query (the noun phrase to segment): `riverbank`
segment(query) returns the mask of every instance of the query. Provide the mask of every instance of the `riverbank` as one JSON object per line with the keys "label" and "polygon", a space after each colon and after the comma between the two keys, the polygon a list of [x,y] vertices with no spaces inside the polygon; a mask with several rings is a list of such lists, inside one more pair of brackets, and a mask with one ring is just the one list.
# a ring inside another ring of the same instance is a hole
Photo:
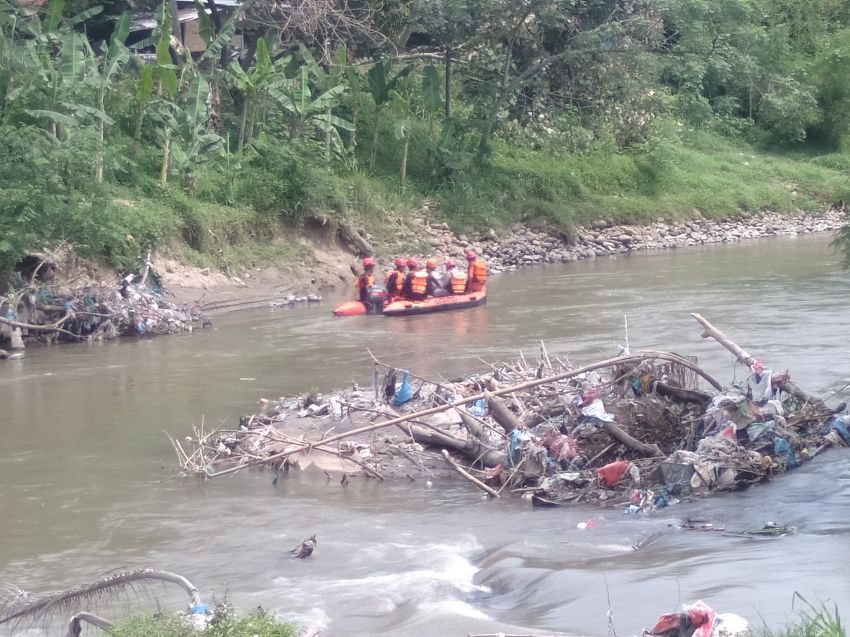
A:
{"label": "riverbank", "polygon": [[[834,207],[815,213],[798,212],[787,214],[771,212],[755,215],[743,215],[733,220],[718,220],[698,216],[688,221],[669,221],[660,218],[650,225],[622,225],[603,220],[567,232],[542,219],[536,222],[512,224],[504,233],[491,228],[469,233],[454,233],[429,202],[412,214],[401,231],[382,244],[375,243],[375,252],[380,263],[389,268],[394,256],[429,256],[461,258],[466,249],[473,248],[486,257],[490,271],[496,273],[528,266],[575,261],[635,252],[679,249],[709,244],[729,243],[783,236],[835,232],[846,223],[843,211]],[[179,302],[190,303],[211,314],[257,306],[295,302],[311,295],[314,299],[336,288],[350,286],[352,277],[349,266],[358,262],[349,245],[332,234],[315,231],[299,239],[299,246],[308,253],[295,263],[275,264],[242,270],[237,277],[181,264],[173,259],[159,258],[155,264],[166,286]],[[359,233],[370,242],[375,237],[361,228]]]}
{"label": "riverbank", "polygon": [[[156,298],[137,286],[134,297],[145,301],[142,314],[152,317],[160,329],[147,329],[148,334],[191,330],[191,321],[227,312],[261,306],[282,307],[302,303],[319,303],[325,293],[351,283],[350,267],[364,251],[377,254],[379,262],[387,268],[395,255],[462,259],[465,250],[472,248],[485,257],[492,275],[529,266],[578,261],[638,252],[682,249],[703,245],[747,241],[774,237],[836,232],[846,223],[844,208],[832,207],[815,214],[766,212],[758,215],[742,215],[735,219],[717,220],[696,215],[690,221],[670,221],[660,218],[648,225],[622,225],[603,220],[567,231],[541,219],[513,225],[501,234],[492,228],[468,234],[455,234],[428,202],[409,219],[403,232],[384,244],[375,244],[375,238],[363,229],[348,225],[342,236],[337,225],[311,227],[291,240],[297,243],[297,262],[271,263],[229,274],[182,263],[176,258],[161,255],[150,258],[150,271],[157,283]],[[23,324],[49,326],[44,330],[31,330],[32,334],[63,338],[56,320],[77,320],[75,305],[52,317],[36,306],[36,299],[51,298],[56,290],[65,288],[67,299],[90,297],[90,289],[98,289],[116,305],[122,277],[106,268],[78,258],[70,250],[38,255],[41,265],[51,276],[42,278],[37,270],[21,271],[19,289],[5,299],[3,333],[12,349],[21,347],[20,339],[11,343],[10,320],[22,313],[27,320]],[[71,341],[90,336],[100,338],[144,334],[146,329],[114,329],[102,321],[67,336]],[[104,306],[99,313],[106,317],[119,318],[132,327],[140,325],[125,302],[117,313]]]}

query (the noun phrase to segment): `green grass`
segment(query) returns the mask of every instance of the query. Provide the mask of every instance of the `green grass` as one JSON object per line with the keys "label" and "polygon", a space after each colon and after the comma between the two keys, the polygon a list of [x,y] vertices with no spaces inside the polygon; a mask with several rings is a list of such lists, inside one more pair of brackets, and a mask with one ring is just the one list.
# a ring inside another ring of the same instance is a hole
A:
{"label": "green grass", "polygon": [[846,627],[842,622],[837,606],[831,609],[822,603],[817,607],[795,592],[794,601],[794,606],[799,608],[797,619],[790,624],[780,629],[775,629],[765,626],[755,631],[755,637],[847,637]]}
{"label": "green grass", "polygon": [[813,211],[839,198],[849,189],[850,155],[832,154],[773,153],[758,150],[751,145],[733,142],[717,134],[703,131],[672,131],[641,152],[627,154],[601,150],[580,156],[555,157],[549,152],[496,143],[490,167],[469,172],[436,192],[447,217],[456,228],[486,225],[499,226],[540,216],[567,227],[600,219],[628,223],[646,223],[661,217],[669,219],[694,216],[697,211],[706,217],[724,218],[746,212],[769,210],[787,212],[799,209]]}

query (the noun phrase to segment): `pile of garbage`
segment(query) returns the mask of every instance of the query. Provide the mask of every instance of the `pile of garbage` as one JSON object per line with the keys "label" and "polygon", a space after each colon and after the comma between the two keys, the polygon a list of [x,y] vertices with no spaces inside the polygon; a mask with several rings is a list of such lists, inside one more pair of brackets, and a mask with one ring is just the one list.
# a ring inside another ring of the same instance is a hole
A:
{"label": "pile of garbage", "polygon": [[112,339],[121,336],[146,336],[191,331],[196,323],[205,326],[211,326],[211,322],[192,308],[179,306],[168,300],[168,292],[161,286],[153,273],[148,271],[141,278],[132,272],[111,285],[100,280],[88,279],[77,285],[70,283],[58,284],[37,280],[34,275],[28,283],[20,278],[10,286],[8,293],[0,298],[0,345],[6,340],[10,350],[22,350],[26,339],[38,339],[46,342]]}
{"label": "pile of garbage", "polygon": [[587,501],[619,506],[627,513],[647,512],[673,504],[681,498],[744,488],[790,470],[828,448],[850,445],[850,419],[843,404],[833,408],[791,383],[789,372],[773,373],[698,315],[693,315],[711,335],[751,369],[745,381],[725,387],[696,364],[696,360],[668,352],[623,350],[615,357],[577,368],[563,358],[552,362],[542,343],[538,361],[491,365],[488,373],[453,379],[425,379],[375,360],[373,387],[323,395],[314,394],[263,402],[259,413],[242,417],[234,428],[209,432],[195,429],[195,436],[173,441],[183,472],[209,479],[252,466],[267,466],[277,471],[314,466],[343,483],[358,475],[374,478],[399,477],[432,479],[456,472],[493,497],[517,493],[544,507]]}

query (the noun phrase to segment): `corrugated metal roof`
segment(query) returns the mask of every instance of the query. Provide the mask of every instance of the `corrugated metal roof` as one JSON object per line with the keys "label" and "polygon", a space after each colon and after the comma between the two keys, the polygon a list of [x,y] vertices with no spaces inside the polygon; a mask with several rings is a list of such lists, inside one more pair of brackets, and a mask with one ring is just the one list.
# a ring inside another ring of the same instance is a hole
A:
{"label": "corrugated metal roof", "polygon": [[[157,21],[154,14],[138,14],[132,19],[129,31],[134,32],[153,29],[157,26]],[[187,8],[183,9],[178,9],[178,19],[180,23],[196,20],[198,16],[197,10],[193,8]]]}

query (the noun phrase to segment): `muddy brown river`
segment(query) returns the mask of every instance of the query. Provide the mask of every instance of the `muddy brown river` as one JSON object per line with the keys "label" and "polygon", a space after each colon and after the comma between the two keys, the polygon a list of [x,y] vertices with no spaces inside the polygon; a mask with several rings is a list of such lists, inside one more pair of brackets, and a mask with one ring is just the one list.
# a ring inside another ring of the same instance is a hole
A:
{"label": "muddy brown river", "polygon": [[[185,437],[193,424],[234,423],[240,414],[254,411],[258,399],[371,381],[368,347],[380,358],[427,377],[485,370],[484,361],[536,356],[539,342],[578,365],[612,355],[625,340],[624,316],[632,349],[655,348],[699,356],[700,364],[725,383],[744,375],[724,349],[701,336],[689,312],[699,312],[774,369],[789,368],[796,382],[812,392],[847,400],[850,380],[850,273],[841,271],[825,237],[801,237],[633,256],[530,269],[493,278],[487,307],[410,318],[332,317],[333,298],[317,306],[243,312],[217,318],[215,330],[158,339],[30,349],[24,359],[0,363],[0,579],[34,592],[63,588],[118,568],[155,567],[179,571],[198,585],[207,600],[224,594],[244,610],[259,605],[333,635],[459,636],[479,632],[606,634],[609,592],[618,635],[633,634],[679,604],[701,599],[715,608],[777,623],[790,618],[793,593],[850,608],[850,450],[831,451],[789,475],[750,490],[676,505],[648,517],[625,516],[620,510],[585,508],[534,510],[522,500],[485,500],[467,484],[380,484],[358,479],[345,487],[308,474],[285,477],[274,487],[268,472],[248,472],[204,484],[170,478],[176,458],[163,431]],[[799,528],[797,536],[764,539],[677,530],[677,522],[688,516],[703,516],[734,531],[760,527],[767,519]],[[320,543],[310,560],[288,560],[288,548],[315,532]],[[149,599],[99,608],[115,617]],[[631,545],[657,531],[660,538],[636,553]],[[161,597],[176,607],[185,601],[174,592]],[[579,531],[577,523],[591,519],[596,527]]]}

